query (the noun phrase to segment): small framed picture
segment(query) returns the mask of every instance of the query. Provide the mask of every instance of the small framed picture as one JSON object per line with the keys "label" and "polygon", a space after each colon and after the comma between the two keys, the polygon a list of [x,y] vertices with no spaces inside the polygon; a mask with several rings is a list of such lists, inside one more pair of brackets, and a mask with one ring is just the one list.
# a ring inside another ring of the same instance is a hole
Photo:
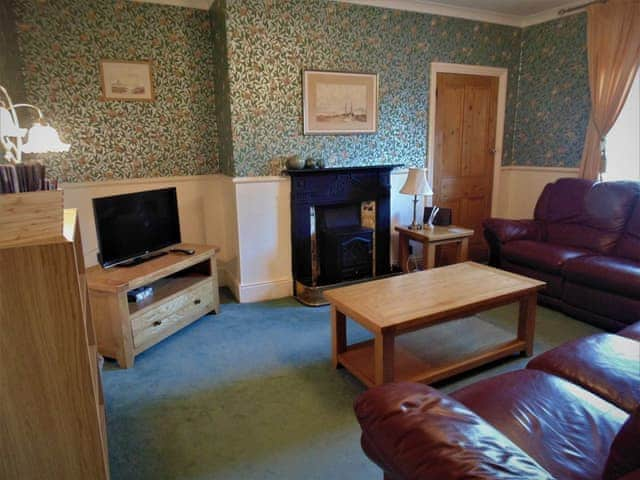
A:
{"label": "small framed picture", "polygon": [[303,74],[303,111],[304,135],[327,135],[375,133],[377,129],[378,99],[378,74],[352,73],[306,70]]}
{"label": "small framed picture", "polygon": [[152,76],[152,65],[151,61],[132,61],[110,60],[101,60],[100,65],[101,78],[102,82],[103,100],[140,101],[154,101],[154,94]]}

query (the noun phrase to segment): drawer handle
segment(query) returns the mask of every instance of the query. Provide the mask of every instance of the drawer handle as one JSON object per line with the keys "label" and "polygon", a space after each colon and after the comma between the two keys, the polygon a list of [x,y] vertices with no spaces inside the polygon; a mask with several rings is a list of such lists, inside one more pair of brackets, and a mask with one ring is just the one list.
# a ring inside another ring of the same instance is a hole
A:
{"label": "drawer handle", "polygon": [[153,326],[160,326],[162,323],[162,321],[154,321],[153,324]]}
{"label": "drawer handle", "polygon": [[197,305],[201,303],[201,300],[199,299],[195,299],[194,302],[195,305]]}

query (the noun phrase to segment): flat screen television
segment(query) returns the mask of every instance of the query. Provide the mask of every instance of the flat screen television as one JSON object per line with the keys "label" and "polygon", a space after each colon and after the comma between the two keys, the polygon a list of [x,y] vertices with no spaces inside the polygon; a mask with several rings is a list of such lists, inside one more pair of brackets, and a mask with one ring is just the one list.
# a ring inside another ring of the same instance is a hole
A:
{"label": "flat screen television", "polygon": [[139,261],[158,251],[181,242],[176,188],[161,189],[92,199],[99,248],[98,261],[105,268],[117,265]]}

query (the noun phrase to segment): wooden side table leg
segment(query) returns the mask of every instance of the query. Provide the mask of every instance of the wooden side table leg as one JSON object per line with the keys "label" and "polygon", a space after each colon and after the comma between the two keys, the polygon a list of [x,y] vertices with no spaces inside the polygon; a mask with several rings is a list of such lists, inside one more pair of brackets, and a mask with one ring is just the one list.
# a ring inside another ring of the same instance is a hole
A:
{"label": "wooden side table leg", "polygon": [[457,251],[457,261],[458,263],[465,262],[468,260],[468,251],[469,239],[465,238],[458,242]]}
{"label": "wooden side table leg", "polygon": [[431,269],[435,267],[436,249],[436,244],[432,243],[425,242],[423,251],[426,252],[426,256],[425,269]]}
{"label": "wooden side table leg", "polygon": [[520,300],[519,310],[518,339],[526,341],[525,354],[527,356],[531,356],[533,353],[533,349],[537,301],[537,294],[535,292],[524,297]]}
{"label": "wooden side table leg", "polygon": [[331,305],[331,317],[332,339],[332,363],[334,368],[338,368],[340,365],[338,356],[345,351],[347,346],[346,333],[346,318],[344,314],[336,309],[335,305]]}
{"label": "wooden side table leg", "polygon": [[399,261],[401,270],[405,273],[408,273],[408,267],[407,262],[408,264],[409,250],[409,237],[401,232],[399,232]]}
{"label": "wooden side table leg", "polygon": [[375,381],[375,385],[380,385],[394,381],[394,345],[395,339],[393,334],[377,333],[374,340],[374,359]]}

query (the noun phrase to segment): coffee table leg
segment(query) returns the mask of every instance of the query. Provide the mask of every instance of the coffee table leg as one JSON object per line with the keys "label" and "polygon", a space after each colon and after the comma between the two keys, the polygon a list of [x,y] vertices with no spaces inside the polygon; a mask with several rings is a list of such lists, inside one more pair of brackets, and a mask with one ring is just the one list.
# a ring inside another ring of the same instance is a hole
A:
{"label": "coffee table leg", "polygon": [[347,346],[346,339],[346,318],[344,314],[336,309],[337,308],[332,304],[331,309],[332,346],[332,361],[334,368],[338,368],[340,365],[338,356],[345,351]]}
{"label": "coffee table leg", "polygon": [[376,333],[374,341],[374,358],[375,380],[375,385],[380,385],[394,381],[394,338],[393,334]]}
{"label": "coffee table leg", "polygon": [[537,294],[535,292],[525,297],[523,297],[520,301],[518,331],[518,339],[526,341],[526,347],[525,352],[526,356],[531,356],[533,353],[533,345],[535,328],[535,324],[537,301]]}

